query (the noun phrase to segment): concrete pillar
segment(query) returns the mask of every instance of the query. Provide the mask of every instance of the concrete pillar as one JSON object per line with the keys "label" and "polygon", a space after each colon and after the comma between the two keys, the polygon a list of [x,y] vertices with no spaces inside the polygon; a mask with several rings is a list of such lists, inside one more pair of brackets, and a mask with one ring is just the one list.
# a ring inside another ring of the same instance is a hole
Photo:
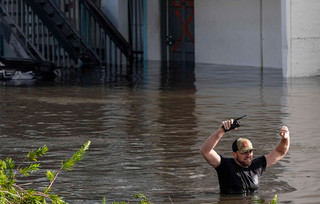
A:
{"label": "concrete pillar", "polygon": [[320,75],[320,1],[318,0],[281,0],[282,22],[282,54],[283,76],[286,77],[302,77]]}

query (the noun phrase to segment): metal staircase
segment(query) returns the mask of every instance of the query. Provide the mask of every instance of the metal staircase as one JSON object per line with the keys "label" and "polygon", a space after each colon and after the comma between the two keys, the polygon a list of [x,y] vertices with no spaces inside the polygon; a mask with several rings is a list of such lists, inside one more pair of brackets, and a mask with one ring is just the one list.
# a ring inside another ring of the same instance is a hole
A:
{"label": "metal staircase", "polygon": [[53,62],[60,67],[80,66],[79,64],[118,65],[127,64],[131,64],[132,60],[132,52],[129,44],[107,18],[96,4],[91,0],[80,0],[76,1],[60,0],[0,0],[0,22],[3,28],[9,29],[12,35],[14,35],[20,45],[21,49],[23,48],[28,55],[33,59]]}

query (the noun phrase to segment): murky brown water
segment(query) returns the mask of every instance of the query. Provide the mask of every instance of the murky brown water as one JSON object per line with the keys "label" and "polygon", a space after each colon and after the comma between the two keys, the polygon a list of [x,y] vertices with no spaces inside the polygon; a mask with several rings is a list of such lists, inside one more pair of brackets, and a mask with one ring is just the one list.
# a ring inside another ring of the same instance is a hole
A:
{"label": "murky brown water", "polygon": [[[133,194],[142,193],[146,195],[155,203],[170,203],[169,197],[175,203],[254,203],[256,199],[271,200],[276,193],[281,203],[318,203],[320,199],[320,177],[319,173],[320,161],[320,137],[318,131],[320,116],[320,77],[286,80],[281,77],[281,71],[277,69],[266,69],[262,72],[257,68],[233,67],[206,65],[197,65],[194,69],[181,66],[173,69],[163,68],[156,62],[149,62],[143,67],[137,67],[129,78],[121,75],[114,71],[112,75],[102,69],[77,71],[73,73],[66,73],[55,82],[35,82],[3,83],[0,87],[0,124],[1,158],[10,157],[20,161],[31,149],[45,145],[49,146],[49,152],[42,160],[43,169],[58,170],[61,161],[70,156],[89,140],[93,141],[90,148],[82,162],[77,165],[73,171],[61,174],[53,187],[54,191],[70,203],[101,203],[104,196],[110,201],[115,200],[134,201]],[[218,182],[215,170],[209,166],[201,156],[199,149],[204,140],[217,128],[222,120],[248,114],[242,121],[242,128],[224,136],[216,148],[219,152],[231,156],[231,144],[234,139],[241,136],[250,138],[258,150],[257,155],[265,154],[271,151],[279,141],[278,130],[284,123],[290,128],[292,144],[288,154],[281,162],[267,170],[262,177],[259,194],[253,197],[228,197],[220,196]],[[36,186],[48,185],[42,170],[32,178]]]}

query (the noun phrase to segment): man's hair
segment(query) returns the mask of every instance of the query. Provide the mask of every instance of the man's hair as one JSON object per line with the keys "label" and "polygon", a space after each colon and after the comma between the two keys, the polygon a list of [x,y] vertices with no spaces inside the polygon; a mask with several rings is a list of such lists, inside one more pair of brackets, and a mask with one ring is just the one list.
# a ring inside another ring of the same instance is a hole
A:
{"label": "man's hair", "polygon": [[237,143],[238,139],[237,139],[233,142],[232,147],[233,152],[237,152],[238,150]]}

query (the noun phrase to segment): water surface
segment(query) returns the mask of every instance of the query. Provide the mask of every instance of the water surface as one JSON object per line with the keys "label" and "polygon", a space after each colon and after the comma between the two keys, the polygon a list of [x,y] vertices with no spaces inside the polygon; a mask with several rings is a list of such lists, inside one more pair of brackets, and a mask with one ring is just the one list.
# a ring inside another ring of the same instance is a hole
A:
{"label": "water surface", "polygon": [[[2,82],[0,88],[0,140],[2,144],[0,150],[0,158],[11,157],[18,161],[22,160],[31,149],[47,145],[50,152],[41,160],[43,169],[58,170],[61,161],[70,156],[88,140],[92,142],[89,150],[81,163],[77,164],[73,171],[61,174],[53,186],[54,192],[62,196],[70,203],[101,203],[104,196],[108,201],[119,200],[134,202],[133,194],[142,193],[146,195],[155,203],[170,203],[170,199],[175,203],[253,203],[257,199],[269,201],[278,193],[280,203],[317,203],[320,199],[319,153],[320,139],[317,129],[320,119],[320,110],[318,106],[320,99],[320,77],[283,80],[280,69],[267,69],[211,65],[198,65],[194,67],[176,66],[169,68],[155,62],[147,62],[131,71],[116,69],[111,71],[100,68],[69,71],[63,71],[62,76],[51,82],[36,81],[14,82]],[[227,134],[222,138],[217,147],[219,153],[231,156],[231,144],[237,137],[248,137],[257,149],[256,155],[266,154],[273,150],[281,138],[276,134],[282,125],[288,125],[291,135],[291,147],[285,158],[264,173],[260,185],[260,192],[254,197],[230,197],[220,196],[217,176],[215,170],[206,163],[199,151],[201,145],[211,133],[217,129],[222,120],[241,116],[245,114],[248,116],[241,121],[242,127],[238,130]],[[31,177],[34,186],[48,185],[48,181],[44,178],[44,170]]]}

